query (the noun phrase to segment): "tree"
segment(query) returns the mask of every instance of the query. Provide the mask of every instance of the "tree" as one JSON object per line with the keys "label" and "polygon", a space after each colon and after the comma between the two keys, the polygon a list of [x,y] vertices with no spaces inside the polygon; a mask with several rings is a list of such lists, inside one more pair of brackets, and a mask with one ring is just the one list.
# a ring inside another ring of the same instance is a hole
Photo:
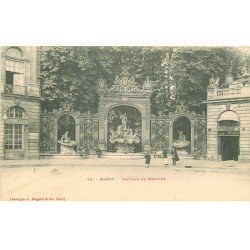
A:
{"label": "tree", "polygon": [[90,109],[96,110],[98,103],[98,96],[96,91],[97,83],[95,80],[94,64],[89,57],[89,49],[85,47],[43,47],[41,52],[41,62],[42,96],[44,99],[41,106],[49,110],[59,108],[61,102],[66,102],[73,103],[79,110],[83,111],[92,110]]}
{"label": "tree", "polygon": [[162,61],[164,60],[166,48],[142,47],[41,47],[41,80],[43,101],[42,106],[43,109],[52,110],[60,107],[60,103],[65,102],[73,103],[75,110],[97,112],[98,108],[98,80],[102,78],[106,80],[108,87],[112,85],[116,76],[120,74],[124,65],[129,66],[129,72],[134,76],[137,83],[142,85],[148,75],[154,83],[154,89],[160,95],[160,89],[158,86],[164,81],[165,71]]}
{"label": "tree", "polygon": [[172,57],[174,52],[174,48],[167,48],[163,51],[164,53],[161,58],[160,63],[161,61],[161,71],[160,76],[161,76],[158,82],[155,82],[155,86],[154,91],[151,98],[151,102],[152,106],[151,108],[152,112],[156,114],[160,112],[163,114],[167,114],[169,111],[173,111],[176,103],[176,99],[172,97],[175,95],[173,87],[172,66]]}
{"label": "tree", "polygon": [[206,107],[202,102],[206,99],[207,91],[207,87],[209,83],[209,79],[213,76],[220,78],[220,85],[222,86],[225,81],[225,78],[228,73],[232,74],[235,79],[242,77],[245,71],[246,65],[245,55],[237,48],[201,47],[196,48],[178,48],[172,58],[172,73],[174,82],[176,86],[177,96],[177,100],[185,103],[190,109],[199,113],[206,111]]}
{"label": "tree", "polygon": [[221,85],[225,80],[225,76],[230,72],[236,79],[243,75],[246,65],[246,60],[244,55],[237,48],[193,47],[178,48],[164,47],[41,47],[41,77],[42,95],[43,99],[42,104],[42,109],[52,110],[60,107],[61,102],[67,102],[73,104],[75,110],[79,110],[84,112],[89,111],[93,113],[97,112],[99,99],[98,90],[98,81],[105,78],[108,88],[112,86],[116,76],[120,74],[124,65],[128,66],[130,74],[133,75],[138,85],[142,85],[148,75],[153,84],[153,92],[151,98],[151,111],[155,114],[161,112],[166,114],[170,111],[174,111],[175,107],[180,101],[187,105],[190,109],[200,113],[207,109],[201,102],[206,99],[207,86],[211,76],[220,77]]}

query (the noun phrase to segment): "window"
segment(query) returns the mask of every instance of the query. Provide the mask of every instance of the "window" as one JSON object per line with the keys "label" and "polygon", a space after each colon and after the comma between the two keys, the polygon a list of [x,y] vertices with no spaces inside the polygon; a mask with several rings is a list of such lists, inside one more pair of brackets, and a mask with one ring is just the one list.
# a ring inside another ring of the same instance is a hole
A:
{"label": "window", "polygon": [[6,92],[9,93],[21,94],[25,94],[24,77],[24,67],[23,56],[23,52],[17,48],[13,47],[10,47],[6,52],[6,67],[5,65],[6,71]]}
{"label": "window", "polygon": [[9,109],[7,113],[7,117],[10,118],[24,118],[24,112],[22,108],[18,107],[13,107]]}
{"label": "window", "polygon": [[23,62],[20,62],[12,60],[7,59],[6,62],[6,71],[8,71],[18,73],[23,74],[24,71]]}
{"label": "window", "polygon": [[23,128],[22,124],[5,124],[5,149],[22,149],[23,147]]}
{"label": "window", "polygon": [[11,60],[6,60],[6,83],[7,85],[16,86],[23,86],[24,84],[24,66],[22,62],[19,62]]}
{"label": "window", "polygon": [[[25,118],[25,112],[21,107],[15,106],[8,109],[7,114],[7,120],[5,126],[5,149],[23,149],[24,127],[25,126],[23,123],[23,118]],[[13,124],[14,119],[21,119],[16,123],[18,124]]]}

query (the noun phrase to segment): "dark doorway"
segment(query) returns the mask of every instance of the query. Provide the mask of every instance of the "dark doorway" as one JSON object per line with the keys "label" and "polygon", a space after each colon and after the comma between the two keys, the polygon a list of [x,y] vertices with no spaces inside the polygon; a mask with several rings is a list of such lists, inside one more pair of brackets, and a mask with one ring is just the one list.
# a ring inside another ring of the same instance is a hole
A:
{"label": "dark doorway", "polygon": [[183,116],[179,116],[174,120],[173,127],[173,140],[178,140],[180,136],[180,132],[182,131],[186,138],[186,140],[190,142],[191,140],[191,123],[189,119],[187,117]]}
{"label": "dark doorway", "polygon": [[[60,140],[62,136],[63,135],[67,132],[70,139],[71,140],[75,141],[76,139],[75,133],[76,129],[76,125],[75,120],[72,115],[64,114],[66,115],[62,115],[58,120],[58,140]],[[60,145],[61,144],[57,143],[58,147],[57,145],[58,153],[60,150]],[[75,148],[74,148],[75,150],[77,149]]]}
{"label": "dark doorway", "polygon": [[220,137],[221,143],[221,149],[222,161],[233,160],[237,161],[238,160],[239,148],[239,136],[222,136]]}

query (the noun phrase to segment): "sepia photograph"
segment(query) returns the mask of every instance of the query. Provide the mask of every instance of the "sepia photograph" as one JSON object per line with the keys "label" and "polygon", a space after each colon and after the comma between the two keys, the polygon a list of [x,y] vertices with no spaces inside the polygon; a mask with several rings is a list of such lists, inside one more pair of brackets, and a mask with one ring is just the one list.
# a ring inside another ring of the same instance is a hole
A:
{"label": "sepia photograph", "polygon": [[0,249],[9,250],[23,249],[28,250],[58,249],[63,250],[118,250],[181,250],[185,249],[200,250],[249,250],[250,200],[250,54],[249,3],[245,0],[235,2],[223,1],[174,0],[136,1],[95,0],[49,1],[13,0],[1,1],[0,30]]}
{"label": "sepia photograph", "polygon": [[122,46],[1,46],[1,113],[0,136],[0,156],[1,200],[18,201],[43,201],[98,200],[127,201],[132,200],[143,201],[250,201],[250,112],[250,47],[246,47]]}

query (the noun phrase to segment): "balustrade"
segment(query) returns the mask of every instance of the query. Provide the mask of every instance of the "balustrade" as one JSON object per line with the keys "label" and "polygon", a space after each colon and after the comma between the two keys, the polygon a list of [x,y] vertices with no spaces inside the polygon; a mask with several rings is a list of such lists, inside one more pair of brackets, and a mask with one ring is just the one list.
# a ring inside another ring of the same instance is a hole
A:
{"label": "balustrade", "polygon": [[5,84],[4,89],[4,93],[9,94],[27,95],[32,96],[40,96],[40,90],[38,85],[34,84],[30,84],[26,86],[21,85]]}
{"label": "balustrade", "polygon": [[231,97],[241,97],[242,93],[241,88],[226,88],[222,89],[218,89],[208,90],[207,94],[207,98],[208,100],[217,99],[225,99]]}

